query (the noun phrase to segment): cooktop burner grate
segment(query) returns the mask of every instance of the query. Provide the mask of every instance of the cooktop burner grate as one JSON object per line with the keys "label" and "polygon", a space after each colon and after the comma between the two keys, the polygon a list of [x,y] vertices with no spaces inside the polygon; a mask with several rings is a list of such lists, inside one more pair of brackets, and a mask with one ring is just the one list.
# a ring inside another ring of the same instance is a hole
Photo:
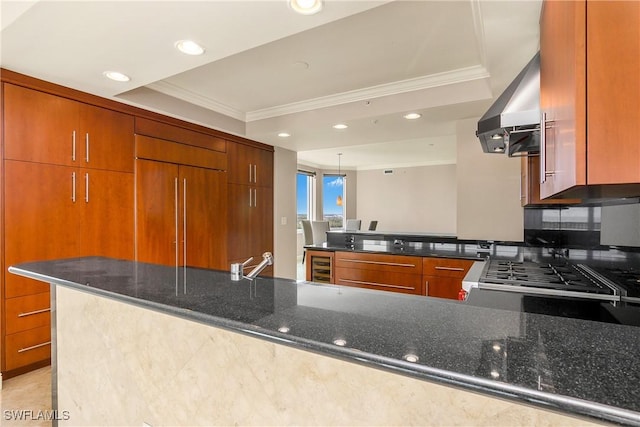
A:
{"label": "cooktop burner grate", "polygon": [[492,283],[534,288],[550,289],[563,291],[609,295],[615,295],[613,288],[589,273],[579,265],[567,264],[541,264],[530,262],[520,262],[489,260],[483,275],[480,280],[481,283]]}

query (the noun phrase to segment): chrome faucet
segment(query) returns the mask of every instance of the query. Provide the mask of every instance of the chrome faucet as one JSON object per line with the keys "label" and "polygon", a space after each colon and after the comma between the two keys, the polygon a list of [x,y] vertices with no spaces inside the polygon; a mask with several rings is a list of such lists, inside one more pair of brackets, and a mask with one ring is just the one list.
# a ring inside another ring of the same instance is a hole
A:
{"label": "chrome faucet", "polygon": [[246,278],[252,281],[259,274],[268,266],[273,264],[273,256],[271,252],[266,252],[262,254],[263,260],[256,266],[245,276],[243,272],[249,262],[253,261],[253,257],[251,257],[242,263],[235,263],[231,264],[231,270],[232,280],[237,281],[241,280],[242,278]]}

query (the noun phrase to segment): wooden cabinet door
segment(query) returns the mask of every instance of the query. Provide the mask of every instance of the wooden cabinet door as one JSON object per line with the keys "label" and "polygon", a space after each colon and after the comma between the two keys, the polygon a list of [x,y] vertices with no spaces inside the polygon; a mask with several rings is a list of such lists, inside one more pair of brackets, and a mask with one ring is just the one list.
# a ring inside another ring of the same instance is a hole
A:
{"label": "wooden cabinet door", "polygon": [[427,296],[451,299],[458,300],[458,293],[461,288],[461,278],[450,277],[424,276],[425,293]]}
{"label": "wooden cabinet door", "polygon": [[[55,259],[83,255],[79,250],[80,231],[83,221],[81,203],[84,204],[79,187],[81,178],[75,168],[18,161],[6,160],[5,165],[5,255],[5,267],[23,262]],[[11,274],[5,273],[5,299],[48,291],[50,285]]]}
{"label": "wooden cabinet door", "polygon": [[521,157],[521,206],[550,205],[563,205],[580,203],[581,199],[564,199],[552,198],[540,199],[540,158],[537,156]]}
{"label": "wooden cabinet door", "polygon": [[252,227],[253,204],[253,188],[245,185],[229,184],[228,189],[227,203],[228,211],[228,254],[229,262],[243,262],[251,256],[255,256],[254,252],[252,239],[253,235],[251,227]]}
{"label": "wooden cabinet door", "polygon": [[[273,252],[273,192],[272,188],[228,184],[228,254],[229,262],[242,262],[250,257],[254,258],[247,268],[257,265],[262,259],[262,254],[268,251]],[[266,268],[264,273],[269,274],[273,268]]]}
{"label": "wooden cabinet door", "polygon": [[254,184],[261,187],[273,187],[273,160],[274,154],[272,151],[256,149],[254,153],[254,159],[255,165],[254,170],[255,180]]}
{"label": "wooden cabinet door", "polygon": [[262,260],[261,256],[265,251],[273,252],[273,229],[274,225],[273,220],[273,189],[265,187],[254,187],[254,201],[253,199],[254,208],[252,212],[251,221],[253,252],[257,254]]}
{"label": "wooden cabinet door", "polygon": [[546,116],[546,126],[543,130],[546,142],[541,149],[541,158],[546,173],[541,175],[541,197],[546,198],[577,185],[587,185],[586,168],[586,50],[585,45],[586,23],[586,5],[584,1],[546,1],[543,6],[541,18],[540,43],[541,66],[540,87],[541,112]]}
{"label": "wooden cabinet door", "polygon": [[229,142],[227,145],[228,167],[228,179],[229,183],[250,185],[254,185],[254,153],[255,149],[246,145],[237,143]]}
{"label": "wooden cabinet door", "polygon": [[179,224],[179,182],[179,171],[177,165],[145,160],[136,160],[135,164],[136,170],[135,176],[136,198],[136,257],[137,261],[176,266],[178,261],[178,248],[177,244]]}
{"label": "wooden cabinet door", "polygon": [[180,165],[179,169],[180,203],[181,245],[180,264],[192,267],[227,269],[227,230],[226,226],[227,214],[227,186],[225,172],[221,171]]}
{"label": "wooden cabinet door", "polygon": [[103,169],[127,172],[133,172],[134,166],[134,120],[133,116],[98,107],[80,103],[79,111],[80,119],[78,129],[77,152],[80,164],[84,167]]}
{"label": "wooden cabinet door", "polygon": [[81,250],[84,255],[92,255],[134,260],[134,175],[129,173],[100,170],[81,169],[80,181],[79,203],[84,206],[85,210],[81,236]]}
{"label": "wooden cabinet door", "polygon": [[638,137],[640,133],[640,1],[587,1],[587,12],[587,115],[588,119],[587,132],[589,150],[587,159],[588,185],[609,184],[640,183],[640,143]]}
{"label": "wooden cabinet door", "polygon": [[81,165],[79,152],[81,141],[77,126],[79,114],[79,102],[6,83],[4,83],[4,125],[5,159],[21,160],[62,165]]}

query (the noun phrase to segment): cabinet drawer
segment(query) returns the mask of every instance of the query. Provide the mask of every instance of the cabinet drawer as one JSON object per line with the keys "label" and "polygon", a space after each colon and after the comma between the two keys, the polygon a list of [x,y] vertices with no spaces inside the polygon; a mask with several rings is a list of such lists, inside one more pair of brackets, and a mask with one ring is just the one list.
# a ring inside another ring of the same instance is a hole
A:
{"label": "cabinet drawer", "polygon": [[50,327],[46,326],[33,329],[15,334],[7,335],[5,339],[5,369],[10,370],[25,366],[44,360],[50,359],[51,355],[51,338],[50,340],[51,331]]}
{"label": "cabinet drawer", "polygon": [[443,258],[423,258],[423,273],[425,276],[450,277],[463,278],[473,264],[474,261],[470,260]]}
{"label": "cabinet drawer", "polygon": [[358,287],[421,295],[423,294],[422,280],[422,276],[418,274],[411,274],[388,271],[380,271],[365,269],[360,269],[337,267],[335,273],[335,283],[341,285]]}
{"label": "cabinet drawer", "polygon": [[335,252],[335,261],[336,267],[351,269],[371,270],[388,272],[392,272],[408,274],[422,274],[422,258],[418,257],[395,255],[374,254],[346,252]]}
{"label": "cabinet drawer", "polygon": [[49,327],[50,323],[50,296],[49,292],[15,298],[7,299],[5,303],[5,332],[7,335],[44,326]]}

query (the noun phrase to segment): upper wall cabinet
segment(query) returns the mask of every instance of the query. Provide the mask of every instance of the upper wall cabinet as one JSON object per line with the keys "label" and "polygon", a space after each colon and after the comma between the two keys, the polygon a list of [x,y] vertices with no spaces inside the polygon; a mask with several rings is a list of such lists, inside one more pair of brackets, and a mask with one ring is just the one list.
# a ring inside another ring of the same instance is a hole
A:
{"label": "upper wall cabinet", "polygon": [[5,159],[7,159],[128,172],[133,172],[134,144],[134,121],[133,116],[10,84],[4,84]]}
{"label": "upper wall cabinet", "polygon": [[640,2],[616,1],[546,1],[543,6],[541,20],[541,101],[543,137],[541,144],[541,198],[547,198],[559,194],[563,197],[585,196],[590,197],[620,197],[640,195],[640,69]]}
{"label": "upper wall cabinet", "polygon": [[249,185],[259,187],[273,187],[273,152],[238,143],[229,143],[227,148],[228,152],[229,170],[229,183]]}

